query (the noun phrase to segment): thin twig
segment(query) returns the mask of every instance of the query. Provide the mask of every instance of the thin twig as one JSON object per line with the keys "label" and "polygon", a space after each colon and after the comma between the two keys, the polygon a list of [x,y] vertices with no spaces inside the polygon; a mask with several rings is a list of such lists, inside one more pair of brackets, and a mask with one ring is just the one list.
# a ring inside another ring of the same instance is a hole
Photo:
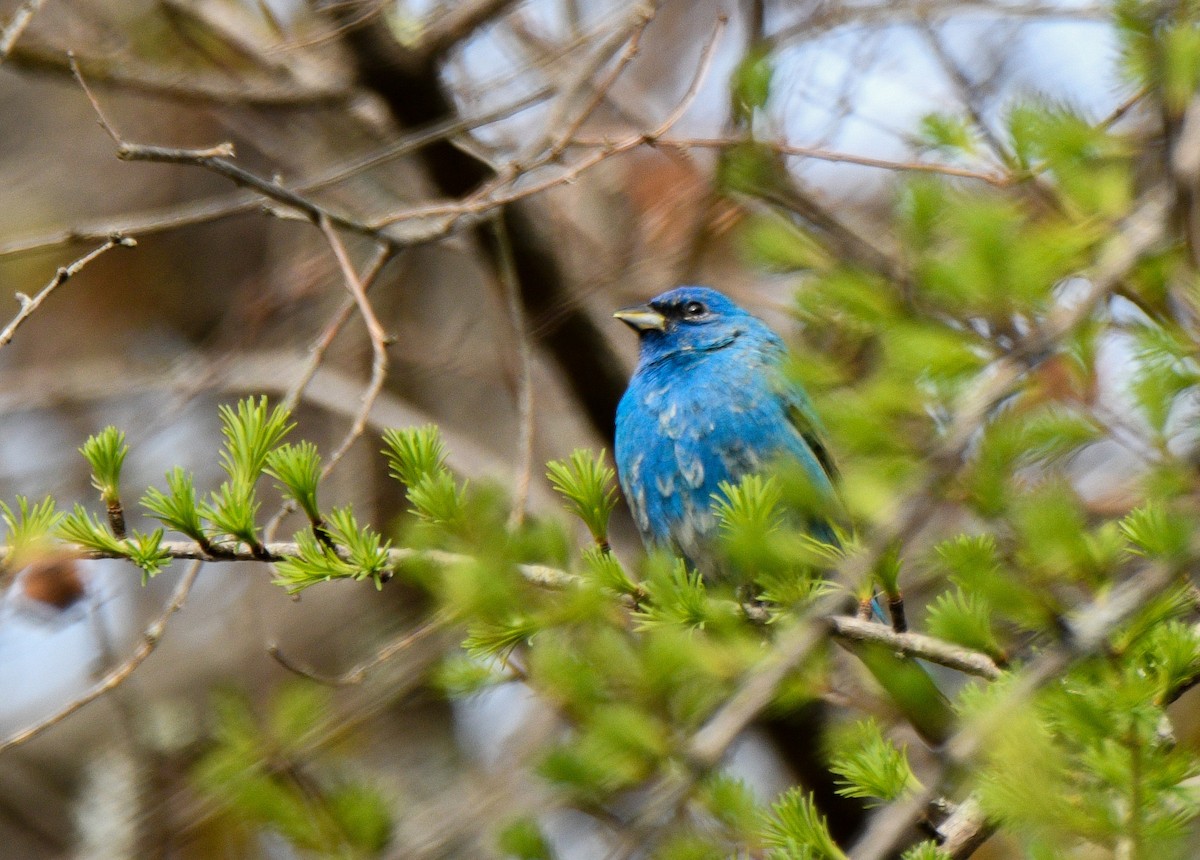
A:
{"label": "thin twig", "polygon": [[200,149],[177,148],[131,143],[125,140],[105,114],[95,96],[88,86],[74,58],[71,54],[69,60],[75,78],[94,110],[101,126],[117,146],[116,157],[124,161],[142,161],[197,166],[227,178],[236,185],[256,191],[269,199],[298,211],[307,219],[317,224],[324,220],[344,229],[387,243],[392,241],[380,231],[346,215],[334,212],[273,180],[266,180],[233,163],[234,149],[232,143],[224,142],[212,147]]}
{"label": "thin twig", "polygon": [[[289,412],[294,411],[320,367],[329,348],[358,305],[357,299],[352,292],[335,312],[310,349],[301,374],[288,390],[280,405]],[[365,429],[365,425],[369,420],[371,408],[378,399],[378,390],[363,414],[361,407],[353,415],[351,428],[335,450],[336,458],[332,457],[322,470],[321,478],[327,477],[352,443]],[[361,278],[363,293],[368,292],[385,265],[392,258],[386,246],[379,246],[377,255],[367,266]],[[264,526],[264,535],[267,540],[273,540],[280,525],[286,516],[296,510],[295,500],[287,499]],[[363,425],[355,434],[354,430],[361,418]]]}
{"label": "thin twig", "polygon": [[544,162],[555,161],[560,157],[586,122],[604,102],[618,79],[638,53],[642,36],[657,10],[653,4],[643,4],[634,11],[629,32],[618,30],[608,44],[603,44],[594,53],[591,61],[575,73],[576,82],[561,100],[559,109],[547,124],[547,128],[553,130],[558,128],[577,91],[587,86],[598,68],[608,61],[612,53],[622,41],[625,46],[609,74],[593,88],[590,97],[564,131],[556,134],[557,138],[543,156]]}
{"label": "thin twig", "polygon": [[271,642],[267,648],[269,655],[288,671],[327,686],[340,687],[358,685],[364,680],[368,673],[378,666],[445,627],[446,619],[439,616],[426,621],[414,629],[396,637],[377,650],[372,656],[343,673],[333,676],[323,674],[297,663],[282,652],[277,643]]}
{"label": "thin twig", "polygon": [[[301,80],[294,76],[286,82],[252,80],[242,76],[237,77],[238,86],[231,86],[229,75],[202,74],[182,75],[160,62],[156,65],[128,52],[118,58],[106,51],[76,55],[76,62],[87,76],[108,86],[186,101],[214,102],[226,107],[233,105],[285,106],[340,105],[355,93],[349,78],[338,78],[329,74],[310,76],[312,80]],[[8,59],[9,66],[34,71],[73,74],[69,62],[65,61],[62,46],[28,36],[12,47]]]}
{"label": "thin twig", "polygon": [[114,247],[134,247],[137,243],[133,238],[114,233],[102,245],[65,267],[59,268],[54,276],[44,288],[32,298],[22,293],[16,294],[22,306],[18,313],[0,333],[0,349],[11,341],[17,330],[45,301],[56,289],[78,273],[91,262]]}
{"label": "thin twig", "polygon": [[[325,465],[323,475],[328,475],[366,428],[368,416],[385,382],[388,366],[387,345],[392,341],[381,325],[367,296],[363,280],[357,273],[342,241],[328,218],[320,218],[318,225],[329,243],[343,276],[345,287],[353,298],[366,327],[373,355],[371,377],[361,397],[361,405],[350,428]],[[380,245],[377,249],[376,258],[366,267],[366,271],[377,274],[391,254],[388,245]]]}
{"label": "thin twig", "polygon": [[[350,294],[332,316],[321,333],[310,348],[308,358],[300,375],[287,392],[282,402],[283,407],[289,411],[293,411],[321,365],[328,350],[355,308],[360,305],[357,298],[351,290]],[[393,258],[386,247],[380,246],[375,257],[368,263],[359,279],[364,295],[370,291],[384,267]]]}
{"label": "thin twig", "polygon": [[160,642],[170,618],[183,607],[202,566],[202,561],[194,561],[184,573],[173,591],[171,599],[161,612],[143,632],[139,644],[129,656],[85,692],[49,716],[15,732],[0,741],[0,753],[26,742],[62,721],[123,683],[150,655]]}
{"label": "thin twig", "polygon": [[[584,158],[543,181],[513,189],[515,179],[527,177],[530,172],[549,163],[545,158],[520,170],[509,168],[463,200],[407,208],[367,222],[334,212],[273,180],[267,180],[241,168],[228,159],[234,154],[229,144],[203,149],[183,149],[129,143],[123,140],[101,109],[75,65],[76,78],[95,110],[102,126],[117,145],[117,158],[200,166],[296,211],[317,224],[323,217],[333,225],[396,247],[418,245],[439,239],[456,229],[471,226],[489,215],[495,209],[570,182],[583,172],[611,157],[645,145],[653,145],[673,127],[692,104],[711,66],[718,40],[728,21],[722,15],[702,50],[700,61],[690,86],[677,106],[659,126],[651,130],[633,134]],[[414,225],[402,233],[388,232],[387,227],[410,221],[427,223]],[[29,249],[29,243],[21,243],[20,250]]]}
{"label": "thin twig", "polygon": [[15,11],[9,21],[0,32],[0,64],[2,64],[31,21],[33,17],[43,4],[45,0],[25,0]]}
{"label": "thin twig", "polygon": [[[816,147],[803,146],[768,140],[754,140],[757,144],[785,156],[793,156],[834,163],[843,163],[897,172],[915,172],[935,174],[980,181],[999,189],[1013,184],[1014,178],[1004,174],[946,165],[915,161],[899,161],[852,154]],[[682,149],[724,149],[740,141],[736,137],[720,138],[675,138],[668,137],[657,140],[658,146]],[[592,138],[577,138],[571,146],[591,148],[606,146],[606,141]]]}
{"label": "thin twig", "polygon": [[1039,2],[998,4],[991,0],[956,0],[951,4],[938,4],[923,0],[893,0],[887,3],[822,3],[813,5],[814,12],[801,18],[772,34],[767,40],[770,45],[776,46],[802,40],[813,40],[839,27],[868,24],[876,28],[920,24],[939,12],[962,19],[975,15],[990,18],[1025,19],[1043,21],[1084,21],[1107,25],[1112,11],[1104,4],[1069,6],[1056,2]]}
{"label": "thin twig", "polygon": [[[357,298],[352,293],[335,312],[309,350],[309,357],[300,376],[288,390],[282,402],[282,406],[289,411],[294,410],[321,364],[328,350],[358,304]],[[375,258],[368,264],[360,278],[364,294],[369,292],[384,265],[391,259],[385,248],[380,248]]]}
{"label": "thin twig", "polygon": [[512,507],[509,522],[510,527],[519,525],[524,520],[533,465],[534,416],[533,357],[531,344],[520,294],[520,289],[511,244],[502,216],[498,215],[490,223],[496,239],[500,283],[510,324],[515,339],[518,365],[517,380],[518,441]]}
{"label": "thin twig", "polygon": [[[378,229],[403,221],[422,219],[443,219],[436,222],[419,238],[409,237],[408,242],[428,241],[446,234],[455,228],[485,215],[491,210],[570,182],[580,174],[607,159],[645,145],[653,145],[677,123],[691,106],[710,70],[717,45],[728,21],[723,15],[718,21],[703,49],[697,70],[687,91],[671,113],[655,129],[631,134],[596,151],[559,171],[549,178],[502,193],[501,189],[509,186],[509,182],[489,183],[461,201],[406,208],[374,220],[369,226]],[[539,162],[523,166],[523,175],[527,175],[534,169],[545,165]]]}
{"label": "thin twig", "polygon": [[303,397],[305,391],[320,367],[329,348],[351,316],[357,305],[353,296],[347,296],[326,323],[325,327],[315,340],[309,350],[307,359],[300,375],[287,391],[281,402],[282,409],[293,412]]}
{"label": "thin twig", "polygon": [[[27,253],[77,241],[100,240],[114,233],[131,234],[151,234],[204,223],[254,210],[262,202],[259,194],[234,193],[230,195],[128,215],[119,220],[107,219],[101,221],[77,224],[67,229],[11,241],[0,245],[0,257]],[[340,164],[311,178],[295,183],[292,190],[302,194],[317,191],[434,143],[498,122],[543,101],[552,94],[551,88],[547,87],[475,118],[446,120],[405,136],[387,146],[363,156]]]}

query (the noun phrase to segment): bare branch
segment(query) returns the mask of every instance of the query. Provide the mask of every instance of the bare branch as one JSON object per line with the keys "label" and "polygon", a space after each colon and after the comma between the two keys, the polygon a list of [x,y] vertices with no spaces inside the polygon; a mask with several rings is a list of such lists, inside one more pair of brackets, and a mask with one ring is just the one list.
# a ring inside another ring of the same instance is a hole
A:
{"label": "bare branch", "polygon": [[30,23],[33,17],[43,4],[45,0],[25,0],[15,11],[7,24],[0,31],[0,65],[7,58],[16,43]]}
{"label": "bare branch", "polygon": [[[323,474],[328,475],[366,428],[369,414],[385,382],[388,366],[387,346],[392,340],[383,329],[366,294],[366,286],[354,268],[343,243],[327,218],[323,218],[317,223],[330,245],[342,273],[345,285],[366,325],[373,355],[371,377],[361,397],[361,405],[348,432],[330,457]],[[389,245],[382,244],[377,248],[376,257],[367,267],[366,271],[376,276],[390,255]]]}
{"label": "bare branch", "polygon": [[343,673],[335,676],[328,676],[297,663],[283,653],[277,643],[269,643],[268,648],[269,655],[287,670],[326,686],[342,687],[360,684],[371,670],[423,640],[432,634],[445,628],[447,619],[439,616],[430,619],[412,630],[399,635],[378,649],[372,656]]}
{"label": "bare branch", "polygon": [[872,621],[849,617],[836,616],[829,619],[832,635],[848,641],[878,643],[910,656],[922,658],[938,664],[989,680],[998,680],[1005,672],[986,654],[940,640],[920,633],[908,632],[898,633],[888,626]]}
{"label": "bare branch", "polygon": [[[371,222],[373,227],[380,228],[403,221],[425,219],[432,223],[418,236],[409,237],[408,242],[415,243],[435,239],[466,223],[475,223],[493,209],[540,193],[554,187],[568,183],[585,171],[613,156],[627,152],[643,145],[653,145],[677,123],[692,104],[710,68],[718,41],[728,21],[722,17],[718,21],[703,51],[697,70],[687,91],[671,113],[656,127],[648,131],[631,134],[598,150],[557,172],[548,179],[527,184],[518,189],[503,191],[512,184],[505,177],[491,182],[463,200],[410,208],[393,213]],[[522,166],[524,175],[546,164],[540,161]]]}
{"label": "bare branch", "polygon": [[852,24],[872,24],[878,26],[911,25],[932,19],[949,17],[986,16],[992,18],[1079,21],[1104,21],[1109,14],[1108,8],[1101,4],[1069,6],[1053,2],[1006,3],[1002,5],[986,0],[949,0],[945,2],[926,0],[903,0],[899,2],[862,4],[852,3],[829,3],[816,5],[812,14],[770,36],[767,42],[779,44],[801,39],[813,39],[836,28]]}
{"label": "bare branch", "polygon": [[390,243],[390,239],[378,231],[350,217],[336,213],[272,180],[266,180],[234,164],[230,159],[234,155],[233,144],[226,142],[204,149],[184,149],[132,143],[125,141],[104,113],[81,73],[73,55],[69,59],[73,73],[96,113],[101,126],[117,145],[117,158],[124,161],[144,161],[197,166],[221,175],[241,187],[249,188],[276,202],[295,209],[316,225],[324,220],[349,231]]}
{"label": "bare branch", "polygon": [[936,829],[941,850],[956,860],[969,857],[995,832],[996,824],[985,817],[976,797],[972,794],[955,806],[950,815],[938,825]]}
{"label": "bare branch", "polygon": [[[593,113],[605,102],[614,84],[639,52],[641,39],[656,10],[653,5],[643,4],[634,10],[629,31],[622,29],[616,31],[608,44],[603,44],[594,52],[592,60],[574,73],[575,83],[559,102],[559,108],[547,124],[547,128],[558,138],[544,155],[544,161],[553,161],[558,159]],[[612,53],[622,42],[626,45],[609,74],[591,89],[591,95],[575,117],[561,133],[557,132],[578,91],[589,87],[592,77],[601,66],[608,61]],[[545,144],[538,142],[537,149]]]}
{"label": "bare branch", "polygon": [[132,238],[115,233],[102,245],[65,267],[59,268],[55,275],[43,289],[32,298],[22,293],[18,293],[17,297],[22,306],[18,313],[0,333],[0,349],[11,341],[17,330],[45,301],[56,289],[78,273],[88,264],[114,247],[132,248],[138,243]]}
{"label": "bare branch", "polygon": [[[348,82],[330,79],[329,75],[321,76],[311,83],[292,80],[281,83],[270,81],[240,82],[239,86],[229,86],[228,76],[204,78],[193,75],[185,77],[165,71],[160,67],[126,55],[123,62],[114,62],[111,57],[78,54],[74,61],[88,78],[112,87],[185,101],[215,103],[221,105],[292,106],[312,106],[345,102],[354,93]],[[10,66],[36,72],[74,75],[65,48],[28,37],[12,47],[7,59]]]}
{"label": "bare branch", "polygon": [[[897,172],[914,172],[935,174],[980,181],[997,188],[1008,187],[1014,180],[1011,176],[998,173],[917,161],[897,161],[834,151],[818,147],[807,147],[775,141],[754,140],[756,144],[766,147],[779,154],[835,163],[845,163]],[[683,149],[724,149],[740,141],[736,138],[663,138],[657,141],[659,146]],[[588,147],[605,146],[605,141],[581,138],[575,140],[571,146]]]}
{"label": "bare branch", "polygon": [[524,520],[533,465],[534,407],[532,347],[520,295],[520,287],[511,245],[503,219],[497,216],[491,223],[498,251],[499,279],[509,319],[516,343],[518,369],[517,376],[518,445],[510,526],[517,526]]}
{"label": "bare branch", "polygon": [[[101,240],[114,233],[133,234],[151,234],[204,223],[254,210],[261,205],[261,196],[243,192],[191,203],[185,203],[111,219],[78,224],[71,228],[0,244],[0,257],[16,255],[78,241]],[[459,135],[505,119],[548,98],[553,91],[548,86],[478,117],[442,121],[401,138],[369,154],[338,165],[314,177],[294,183],[293,190],[301,194],[317,191],[417,150],[432,143]]]}

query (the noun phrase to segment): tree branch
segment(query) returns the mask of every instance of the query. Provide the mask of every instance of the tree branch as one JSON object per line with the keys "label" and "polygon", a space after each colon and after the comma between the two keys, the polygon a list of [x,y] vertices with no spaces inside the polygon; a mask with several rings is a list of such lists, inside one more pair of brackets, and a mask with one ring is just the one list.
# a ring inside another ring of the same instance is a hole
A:
{"label": "tree branch", "polygon": [[113,234],[102,245],[65,267],[59,268],[55,275],[45,287],[32,298],[22,293],[15,294],[22,305],[17,314],[0,333],[0,349],[11,341],[17,330],[45,301],[56,289],[78,273],[86,266],[100,256],[115,247],[131,248],[137,245],[135,239],[118,234]]}
{"label": "tree branch", "polygon": [[25,31],[33,17],[43,4],[45,0],[25,0],[15,11],[7,24],[0,31],[0,65],[7,58],[17,41]]}
{"label": "tree branch", "polygon": [[834,616],[828,620],[832,635],[843,640],[857,642],[870,642],[885,645],[898,652],[989,680],[997,680],[1006,673],[988,655],[923,634],[911,632],[897,633],[889,626],[848,616]]}

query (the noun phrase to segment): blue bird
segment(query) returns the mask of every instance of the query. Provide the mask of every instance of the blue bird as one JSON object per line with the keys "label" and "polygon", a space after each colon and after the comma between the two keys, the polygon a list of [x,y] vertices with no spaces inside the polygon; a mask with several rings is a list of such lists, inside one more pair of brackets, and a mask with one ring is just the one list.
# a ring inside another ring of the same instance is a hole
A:
{"label": "blue bird", "polygon": [[[639,333],[640,359],[616,413],[615,457],[620,484],[647,548],[669,548],[710,580],[722,577],[713,503],[721,482],[737,483],[746,476],[792,460],[805,474],[814,494],[805,525],[813,536],[834,540],[827,514],[836,510],[835,468],[821,437],[821,427],[807,394],[784,376],[785,345],[767,325],[716,290],[687,285],[664,293],[644,305],[620,310],[613,315]],[[949,705],[928,674],[914,661],[902,658],[882,646],[859,644],[853,650],[924,737],[938,743],[948,735],[954,719]]]}
{"label": "blue bird", "polygon": [[[829,509],[834,501],[835,467],[820,437],[821,429],[806,393],[782,374],[786,350],[778,334],[718,291],[688,285],[664,293],[643,306],[620,310],[613,315],[640,333],[640,361],[617,410],[615,452],[620,484],[646,545],[671,549],[709,577],[716,575],[713,541],[717,525],[711,506],[722,482],[735,483],[786,458],[800,465],[817,497],[813,507]],[[808,524],[815,536],[832,540],[828,523],[817,520]]]}

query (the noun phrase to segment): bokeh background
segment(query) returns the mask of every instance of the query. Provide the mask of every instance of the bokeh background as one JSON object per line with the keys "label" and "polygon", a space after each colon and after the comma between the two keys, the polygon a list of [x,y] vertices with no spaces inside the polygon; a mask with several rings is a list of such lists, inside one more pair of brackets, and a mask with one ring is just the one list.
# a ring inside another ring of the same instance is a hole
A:
{"label": "bokeh background", "polygon": [[[105,424],[124,429],[131,447],[124,478],[132,498],[180,464],[206,489],[219,484],[217,405],[251,393],[296,399],[297,434],[334,450],[358,418],[372,379],[373,345],[360,315],[351,310],[302,388],[313,350],[349,301],[344,277],[325,234],[294,209],[197,164],[121,160],[69,65],[70,51],[108,121],[125,142],[194,150],[232,142],[237,165],[361,225],[340,235],[360,271],[373,259],[372,229],[394,242],[395,253],[370,284],[370,304],[390,339],[387,370],[359,435],[322,492],[385,530],[406,505],[378,454],[381,428],[438,422],[458,473],[527,489],[530,516],[560,517],[541,465],[578,447],[611,447],[613,409],[635,360],[635,340],[610,314],[682,282],[716,285],[794,339],[823,336],[796,324],[791,297],[807,283],[764,246],[761,202],[728,192],[717,179],[720,146],[747,131],[794,148],[783,160],[815,223],[829,213],[882,248],[905,166],[929,156],[927,115],[968,111],[986,129],[1017,99],[1038,94],[1095,118],[1136,124],[1105,8],[1092,2],[840,2],[493,0],[308,3],[285,0],[2,1],[0,23],[14,38],[0,55],[0,300],[6,322],[64,266],[121,232],[138,245],[109,250],[56,289],[0,349],[0,496],[97,504],[78,446]],[[197,789],[189,769],[212,728],[215,692],[269,713],[298,681],[269,651],[325,676],[343,673],[413,626],[423,607],[404,589],[335,582],[289,599],[262,565],[207,565],[150,656],[116,689],[0,757],[0,857],[296,857],[288,841],[265,834],[235,848],[222,826],[221,801]],[[427,685],[430,670],[455,636],[432,634],[316,704],[327,717],[311,748],[370,780],[402,812],[387,857],[496,857],[480,823],[536,803],[539,784],[512,767],[514,751],[550,730],[529,692],[513,684],[476,703],[453,707]],[[132,565],[102,560],[7,572],[0,618],[0,737],[34,726],[83,693],[137,648],[184,573],[182,562],[145,585]],[[1138,469],[1126,446],[1107,443],[1075,462],[1075,480],[1095,508],[1120,510],[1122,480]],[[757,44],[777,58],[769,101],[749,121],[732,106],[731,76]],[[604,857],[608,847],[583,817],[562,813],[547,828],[562,857]],[[787,777],[766,746],[746,746],[743,767],[769,790]],[[995,170],[984,154],[941,162],[969,174]],[[636,537],[623,519],[615,531],[618,553],[637,555]],[[1118,380],[1125,353],[1113,340],[1108,365]],[[302,525],[294,516],[278,526],[283,537]]]}

